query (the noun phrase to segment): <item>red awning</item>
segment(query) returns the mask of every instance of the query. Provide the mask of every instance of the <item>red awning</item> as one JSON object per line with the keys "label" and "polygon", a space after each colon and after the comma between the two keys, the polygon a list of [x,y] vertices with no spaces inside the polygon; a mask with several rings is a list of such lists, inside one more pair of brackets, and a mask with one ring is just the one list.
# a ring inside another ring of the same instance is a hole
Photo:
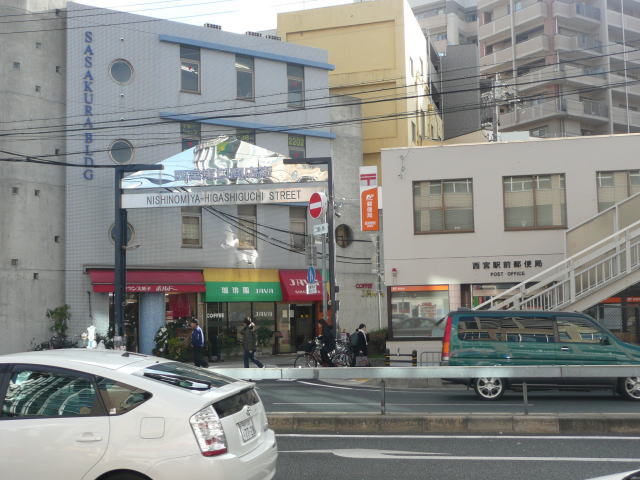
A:
{"label": "red awning", "polygon": [[284,302],[307,302],[322,301],[322,278],[319,272],[316,273],[316,281],[319,285],[316,294],[306,294],[307,278],[307,270],[279,270],[279,274]]}
{"label": "red awning", "polygon": [[[194,292],[205,292],[205,285],[202,271],[168,270],[127,270],[126,275],[126,292],[153,293]],[[107,270],[89,269],[88,272],[92,282],[94,292],[114,292],[114,270]]]}

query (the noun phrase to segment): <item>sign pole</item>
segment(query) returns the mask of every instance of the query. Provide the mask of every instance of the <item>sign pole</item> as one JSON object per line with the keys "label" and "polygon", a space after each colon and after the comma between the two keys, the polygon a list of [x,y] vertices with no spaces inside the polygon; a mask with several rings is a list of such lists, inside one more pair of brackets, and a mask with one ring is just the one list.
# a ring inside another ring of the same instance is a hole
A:
{"label": "sign pole", "polygon": [[[328,306],[326,286],[328,281],[326,273],[326,247],[327,233],[323,234],[322,235],[322,285],[321,289],[323,302],[323,319],[328,322]],[[326,219],[326,212],[325,217]]]}

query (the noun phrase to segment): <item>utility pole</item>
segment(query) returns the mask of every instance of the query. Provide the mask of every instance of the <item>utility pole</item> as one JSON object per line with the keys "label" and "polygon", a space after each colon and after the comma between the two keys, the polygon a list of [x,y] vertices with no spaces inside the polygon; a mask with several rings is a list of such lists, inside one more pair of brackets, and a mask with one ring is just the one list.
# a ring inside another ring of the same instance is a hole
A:
{"label": "utility pole", "polygon": [[127,210],[122,208],[122,193],[121,182],[125,172],[135,172],[145,170],[164,170],[164,165],[130,164],[132,165],[119,165],[115,167],[115,210],[114,233],[115,254],[114,263],[114,323],[115,327],[114,348],[126,348],[126,343],[124,340],[124,309],[126,289],[126,257],[127,235]]}

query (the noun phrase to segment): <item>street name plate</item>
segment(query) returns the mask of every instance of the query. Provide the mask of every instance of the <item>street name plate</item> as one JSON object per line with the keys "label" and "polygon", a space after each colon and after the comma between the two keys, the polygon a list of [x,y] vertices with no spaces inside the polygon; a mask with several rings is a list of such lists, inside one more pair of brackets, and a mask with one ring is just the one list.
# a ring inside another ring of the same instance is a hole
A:
{"label": "street name plate", "polygon": [[320,235],[328,233],[328,223],[321,223],[323,224],[318,224],[313,226],[313,234],[316,235]]}
{"label": "street name plate", "polygon": [[309,295],[318,293],[317,291],[318,285],[317,283],[313,283],[309,284],[309,282],[306,286],[306,293]]}

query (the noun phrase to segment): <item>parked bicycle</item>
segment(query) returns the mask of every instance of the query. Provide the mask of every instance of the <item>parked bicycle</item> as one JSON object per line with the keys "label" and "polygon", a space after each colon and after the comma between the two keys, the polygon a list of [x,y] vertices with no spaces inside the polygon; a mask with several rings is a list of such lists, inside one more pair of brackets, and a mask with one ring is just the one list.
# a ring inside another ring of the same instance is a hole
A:
{"label": "parked bicycle", "polygon": [[[309,367],[314,368],[322,365],[322,361],[320,353],[322,347],[322,343],[318,337],[304,344],[304,353],[298,355],[293,363],[295,368]],[[337,342],[336,348],[328,354],[329,358],[335,367],[348,367],[350,364],[350,356],[349,351],[344,349],[343,345]]]}

